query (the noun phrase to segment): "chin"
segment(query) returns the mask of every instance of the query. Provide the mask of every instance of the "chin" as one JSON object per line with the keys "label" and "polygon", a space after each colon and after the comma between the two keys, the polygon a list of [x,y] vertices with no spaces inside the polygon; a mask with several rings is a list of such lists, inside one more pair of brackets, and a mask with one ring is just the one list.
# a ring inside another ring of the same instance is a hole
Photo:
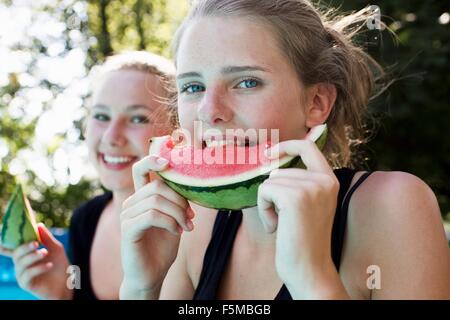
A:
{"label": "chin", "polygon": [[134,188],[133,181],[128,179],[121,180],[119,179],[114,179],[114,177],[100,177],[100,181],[103,187],[113,192],[129,190],[134,190]]}

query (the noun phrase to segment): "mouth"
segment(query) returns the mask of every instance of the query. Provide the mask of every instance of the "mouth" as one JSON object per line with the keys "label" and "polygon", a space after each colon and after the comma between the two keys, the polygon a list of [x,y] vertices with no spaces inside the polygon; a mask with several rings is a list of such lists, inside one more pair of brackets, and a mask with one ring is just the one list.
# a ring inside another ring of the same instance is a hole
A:
{"label": "mouth", "polygon": [[116,170],[120,170],[125,168],[133,164],[138,158],[139,157],[124,155],[108,155],[110,154],[99,153],[99,157],[100,157],[102,163],[109,169]]}
{"label": "mouth", "polygon": [[213,148],[228,147],[226,146],[233,147],[251,147],[257,144],[257,140],[252,140],[248,137],[239,137],[235,136],[233,137],[228,137],[212,136],[214,137],[209,137],[202,139],[202,149],[209,148]]}

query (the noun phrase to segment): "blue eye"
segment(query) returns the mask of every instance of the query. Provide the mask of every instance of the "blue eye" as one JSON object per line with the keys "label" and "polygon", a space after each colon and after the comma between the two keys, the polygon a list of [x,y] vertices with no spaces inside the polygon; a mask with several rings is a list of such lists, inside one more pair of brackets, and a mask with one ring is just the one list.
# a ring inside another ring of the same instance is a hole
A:
{"label": "blue eye", "polygon": [[236,86],[239,88],[247,89],[252,88],[254,88],[258,86],[259,85],[259,81],[255,79],[246,79],[242,81]]}
{"label": "blue eye", "polygon": [[96,120],[101,121],[109,121],[110,119],[108,115],[99,113],[98,114],[94,114],[94,116],[93,116]]}
{"label": "blue eye", "polygon": [[188,85],[183,85],[181,89],[181,93],[186,92],[189,94],[193,94],[201,92],[205,90],[204,86],[197,84],[186,84]]}

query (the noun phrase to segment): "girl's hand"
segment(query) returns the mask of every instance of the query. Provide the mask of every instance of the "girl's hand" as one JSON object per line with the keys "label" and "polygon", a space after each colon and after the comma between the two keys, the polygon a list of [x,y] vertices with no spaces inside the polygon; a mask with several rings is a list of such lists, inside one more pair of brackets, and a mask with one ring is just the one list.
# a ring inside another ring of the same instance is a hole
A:
{"label": "girl's hand", "polygon": [[331,234],[334,216],[336,208],[339,183],[327,161],[314,142],[306,140],[291,140],[283,142],[267,151],[270,158],[275,159],[285,154],[296,156],[300,155],[307,169],[299,169],[293,168],[277,170],[271,173],[269,178],[260,185],[258,192],[258,211],[266,231],[270,233],[277,231],[276,250],[276,268],[279,276],[287,286],[308,288],[308,283],[313,281],[312,288],[320,283],[319,279],[335,279],[337,273],[334,267],[331,256]]}
{"label": "girl's hand", "polygon": [[40,223],[38,229],[42,243],[45,247],[38,250],[38,242],[27,243],[20,246],[12,252],[12,256],[17,280],[21,288],[30,292],[37,297],[43,299],[72,299],[72,292],[67,286],[67,269],[69,262],[63,246],[50,232],[44,225]]}
{"label": "girl's hand", "polygon": [[176,258],[181,234],[183,230],[190,231],[194,228],[191,219],[195,217],[186,200],[170,188],[162,181],[156,179],[150,182],[149,171],[155,171],[164,170],[167,165],[167,160],[153,156],[147,156],[133,166],[133,176],[136,192],[123,203],[123,209],[121,213],[121,227],[122,237],[121,246],[122,264],[124,276],[120,291],[120,297],[124,299],[133,298],[144,298],[157,299],[163,281],[170,267]]}

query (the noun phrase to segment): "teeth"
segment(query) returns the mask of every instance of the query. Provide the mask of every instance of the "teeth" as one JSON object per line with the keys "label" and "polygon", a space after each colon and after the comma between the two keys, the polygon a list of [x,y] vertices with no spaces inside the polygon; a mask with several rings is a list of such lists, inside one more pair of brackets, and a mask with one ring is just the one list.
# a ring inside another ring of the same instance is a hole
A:
{"label": "teeth", "polygon": [[[236,143],[232,140],[221,140],[219,141],[207,139],[205,142],[207,147],[214,148],[225,146],[234,146],[235,144]],[[241,146],[242,144],[238,142],[237,146],[238,145]]]}
{"label": "teeth", "polygon": [[242,147],[246,146],[247,145],[251,146],[255,145],[255,143],[240,139],[232,140],[219,140],[219,141],[211,139],[207,139],[204,141],[207,147],[214,148],[225,146],[232,146],[236,145]]}
{"label": "teeth", "polygon": [[206,146],[209,147],[213,148],[220,147],[227,145],[233,145],[234,143],[233,141],[221,140],[222,141],[211,140],[209,139],[204,142],[206,142]]}
{"label": "teeth", "polygon": [[104,155],[104,160],[109,163],[116,164],[125,163],[129,162],[134,158],[128,157],[116,157],[112,156]]}

